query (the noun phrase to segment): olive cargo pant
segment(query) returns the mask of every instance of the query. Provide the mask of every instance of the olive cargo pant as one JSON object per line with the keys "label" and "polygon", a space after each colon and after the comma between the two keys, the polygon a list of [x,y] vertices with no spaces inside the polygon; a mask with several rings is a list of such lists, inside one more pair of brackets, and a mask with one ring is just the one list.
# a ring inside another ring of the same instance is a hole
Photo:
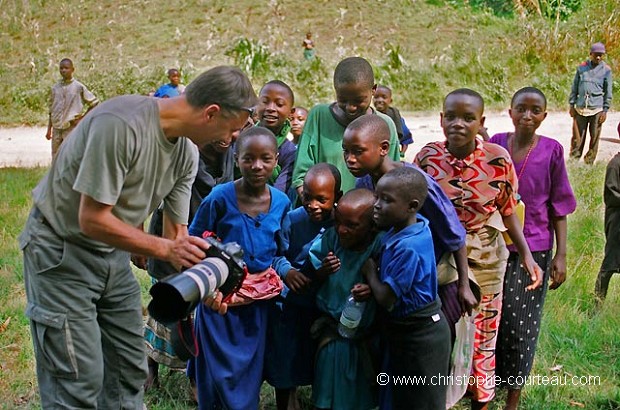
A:
{"label": "olive cargo pant", "polygon": [[27,299],[26,314],[30,319],[42,409],[143,409],[143,386],[147,373],[142,317],[140,289],[129,263],[129,254],[118,250],[110,253],[96,252],[60,238],[34,207],[20,237],[20,246],[24,254],[24,275]]}

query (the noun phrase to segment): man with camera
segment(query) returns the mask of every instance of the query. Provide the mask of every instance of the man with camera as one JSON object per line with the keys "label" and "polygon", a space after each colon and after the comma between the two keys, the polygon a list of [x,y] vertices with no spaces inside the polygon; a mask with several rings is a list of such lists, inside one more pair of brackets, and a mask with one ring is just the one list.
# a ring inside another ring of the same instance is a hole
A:
{"label": "man with camera", "polygon": [[[102,103],[82,120],[69,140],[62,146],[48,173],[33,191],[33,207],[20,239],[20,247],[24,253],[24,276],[28,302],[26,313],[30,319],[42,408],[110,408],[143,409],[143,386],[147,373],[144,343],[140,288],[130,268],[130,253],[166,260],[179,267],[195,265],[205,257],[208,244],[202,239],[187,235],[187,224],[191,186],[197,171],[198,156],[197,147],[218,140],[228,140],[243,127],[257,98],[246,75],[234,67],[216,67],[198,76],[180,97],[157,99],[141,96],[121,96]],[[164,234],[161,239],[138,228],[163,199],[164,203]],[[208,302],[213,309],[226,312],[220,296]]]}

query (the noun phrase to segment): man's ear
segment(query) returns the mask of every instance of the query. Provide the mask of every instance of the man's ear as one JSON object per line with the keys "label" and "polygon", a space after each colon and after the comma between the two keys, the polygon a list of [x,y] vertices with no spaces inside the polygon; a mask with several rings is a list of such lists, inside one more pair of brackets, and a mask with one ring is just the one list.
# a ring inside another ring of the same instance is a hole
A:
{"label": "man's ear", "polygon": [[221,107],[217,104],[211,104],[203,108],[203,116],[206,121],[208,121],[212,119],[216,114],[216,113],[221,112]]}

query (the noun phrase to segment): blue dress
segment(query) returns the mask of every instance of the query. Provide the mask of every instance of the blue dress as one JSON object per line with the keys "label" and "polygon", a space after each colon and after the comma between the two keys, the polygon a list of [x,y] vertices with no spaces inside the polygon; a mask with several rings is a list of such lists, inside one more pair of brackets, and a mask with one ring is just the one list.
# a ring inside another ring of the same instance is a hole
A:
{"label": "blue dress", "polygon": [[[305,293],[300,294],[291,291],[285,284],[280,298],[272,307],[269,319],[268,341],[266,353],[265,372],[267,382],[278,389],[289,389],[293,387],[312,384],[314,371],[314,357],[316,349],[316,344],[309,333],[312,324],[318,315],[314,302],[314,293],[311,288]],[[312,221],[304,208],[300,207],[290,211],[288,220],[291,224],[284,229],[289,232],[290,244],[284,258],[278,258],[273,266],[282,278],[293,268],[300,271],[310,277],[307,261],[310,247],[317,236],[325,229],[333,226],[333,219],[319,222]]]}
{"label": "blue dress", "polygon": [[[263,376],[263,368],[266,339],[268,312],[271,301],[258,301],[248,305],[232,307],[223,316],[201,304],[196,308],[195,327],[200,353],[195,360],[194,373],[198,394],[199,408],[257,409]],[[223,243],[235,241],[244,249],[244,258],[250,273],[260,273],[271,266],[276,255],[282,254],[288,245],[288,241],[281,228],[291,206],[286,195],[270,186],[271,200],[269,212],[252,217],[239,211],[234,182],[218,185],[202,202],[189,229],[191,235],[200,236],[206,230],[215,232]]]}

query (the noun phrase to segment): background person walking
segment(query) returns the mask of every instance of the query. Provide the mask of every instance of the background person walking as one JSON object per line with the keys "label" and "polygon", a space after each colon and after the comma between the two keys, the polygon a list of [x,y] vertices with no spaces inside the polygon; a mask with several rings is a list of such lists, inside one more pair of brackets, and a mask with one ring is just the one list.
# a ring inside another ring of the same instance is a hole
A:
{"label": "background person walking", "polygon": [[569,98],[570,114],[573,119],[573,135],[571,141],[570,156],[578,160],[582,154],[585,143],[586,133],[589,128],[590,138],[589,150],[584,157],[584,163],[592,164],[596,158],[601,128],[606,119],[612,97],[612,79],[611,68],[602,61],[606,52],[604,44],[599,42],[592,45],[590,52],[590,59],[583,62],[577,68]]}

